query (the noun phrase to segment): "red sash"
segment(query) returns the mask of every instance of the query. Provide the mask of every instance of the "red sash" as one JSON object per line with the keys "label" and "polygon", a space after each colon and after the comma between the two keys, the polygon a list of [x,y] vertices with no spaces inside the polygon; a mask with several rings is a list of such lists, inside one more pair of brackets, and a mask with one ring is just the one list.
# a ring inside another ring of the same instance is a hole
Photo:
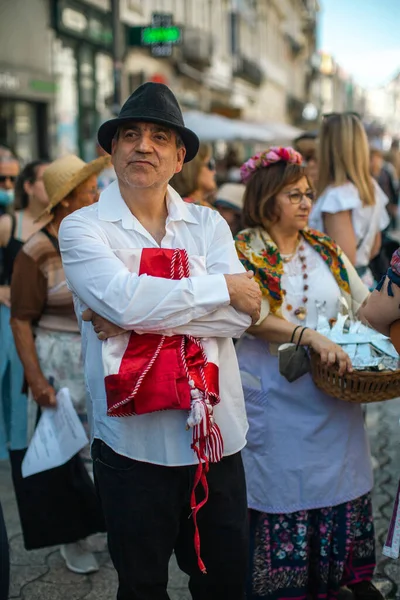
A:
{"label": "red sash", "polygon": [[[135,414],[144,414],[162,410],[177,409],[189,411],[191,407],[191,387],[188,380],[193,380],[195,388],[211,396],[213,405],[219,402],[218,366],[207,361],[200,343],[193,338],[180,335],[169,337],[156,334],[148,334],[140,335],[132,332],[118,372],[105,377],[108,412],[108,416],[127,416]],[[139,275],[150,275],[164,278],[177,279],[189,276],[186,251],[165,249],[146,249],[142,250]]]}

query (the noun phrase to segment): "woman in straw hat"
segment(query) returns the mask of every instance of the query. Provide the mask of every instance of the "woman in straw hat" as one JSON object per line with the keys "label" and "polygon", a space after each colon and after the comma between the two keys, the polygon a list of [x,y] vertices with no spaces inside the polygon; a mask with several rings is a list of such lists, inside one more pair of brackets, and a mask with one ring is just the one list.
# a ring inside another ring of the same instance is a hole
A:
{"label": "woman in straw hat", "polygon": [[[15,262],[11,285],[11,324],[18,353],[22,362],[31,397],[36,402],[28,402],[28,441],[33,432],[37,417],[37,407],[54,407],[56,403],[56,391],[63,387],[69,388],[72,401],[83,423],[86,419],[85,404],[85,388],[81,355],[81,341],[71,293],[66,284],[58,243],[58,230],[62,220],[72,212],[98,201],[97,175],[106,166],[107,158],[100,158],[88,164],[70,154],[50,164],[43,175],[44,184],[50,203],[38,218],[51,219],[24,244]],[[78,515],[71,508],[71,499],[54,508],[54,513],[60,512],[59,521],[54,527],[54,514],[51,515],[52,531],[47,523],[35,518],[36,523],[25,523],[17,493],[26,546],[31,548],[62,544],[61,552],[69,569],[77,573],[88,573],[98,570],[96,559],[79,544],[80,540],[103,529],[100,510],[89,511],[87,506],[82,506]]]}

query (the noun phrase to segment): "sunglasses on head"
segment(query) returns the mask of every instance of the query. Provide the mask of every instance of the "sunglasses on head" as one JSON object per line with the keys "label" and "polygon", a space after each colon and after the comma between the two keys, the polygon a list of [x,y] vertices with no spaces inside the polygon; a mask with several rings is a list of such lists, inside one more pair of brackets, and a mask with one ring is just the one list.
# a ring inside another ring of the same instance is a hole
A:
{"label": "sunglasses on head", "polygon": [[327,119],[344,115],[349,116],[353,116],[361,120],[362,120],[361,115],[358,113],[354,111],[346,111],[342,112],[336,112],[326,113],[322,115],[322,119]]}
{"label": "sunglasses on head", "polygon": [[0,175],[0,183],[5,183],[6,180],[10,180],[10,182],[15,183],[17,176],[11,175]]}
{"label": "sunglasses on head", "polygon": [[210,171],[214,171],[216,168],[216,163],[214,158],[212,158],[203,166],[206,166]]}

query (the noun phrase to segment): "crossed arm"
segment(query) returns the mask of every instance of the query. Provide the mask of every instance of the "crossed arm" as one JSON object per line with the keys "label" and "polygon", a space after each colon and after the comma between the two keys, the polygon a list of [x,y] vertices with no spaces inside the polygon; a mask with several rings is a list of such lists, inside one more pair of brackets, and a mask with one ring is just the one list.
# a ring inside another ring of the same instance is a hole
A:
{"label": "crossed arm", "polygon": [[214,235],[208,246],[206,258],[207,274],[180,280],[172,280],[133,273],[128,268],[111,250],[103,233],[80,215],[73,214],[62,222],[59,236],[64,268],[68,283],[83,308],[89,307],[92,311],[122,330],[134,330],[138,333],[164,333],[168,335],[183,333],[199,336],[239,337],[249,326],[252,318],[257,319],[259,314],[260,294],[257,284],[247,275],[237,257],[230,230],[222,218],[216,225]]}

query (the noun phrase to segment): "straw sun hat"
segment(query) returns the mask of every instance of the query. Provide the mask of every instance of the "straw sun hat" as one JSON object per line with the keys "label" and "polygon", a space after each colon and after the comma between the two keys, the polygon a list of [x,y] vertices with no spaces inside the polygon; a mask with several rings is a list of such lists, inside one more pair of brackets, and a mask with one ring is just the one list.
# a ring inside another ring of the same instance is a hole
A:
{"label": "straw sun hat", "polygon": [[98,174],[108,166],[110,162],[110,156],[105,156],[101,157],[89,163],[86,163],[78,157],[74,155],[67,155],[52,162],[45,170],[43,174],[43,181],[49,199],[49,203],[44,212],[39,216],[38,220],[51,212],[53,208],[57,205],[77,187],[91,176]]}

